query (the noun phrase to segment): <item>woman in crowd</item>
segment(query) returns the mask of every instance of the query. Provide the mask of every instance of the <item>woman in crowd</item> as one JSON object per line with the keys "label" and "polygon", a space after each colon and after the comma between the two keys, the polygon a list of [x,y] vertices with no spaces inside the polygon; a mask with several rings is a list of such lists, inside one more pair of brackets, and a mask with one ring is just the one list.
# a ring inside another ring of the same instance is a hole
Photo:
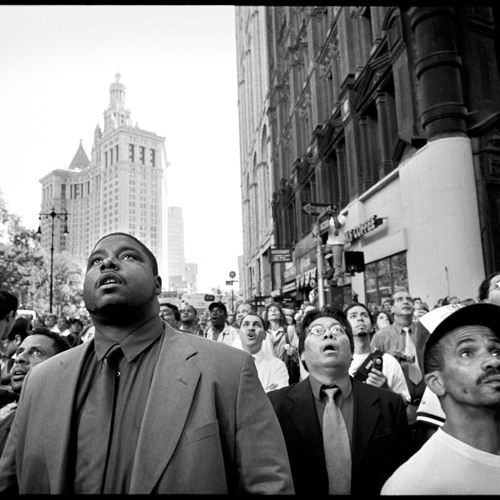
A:
{"label": "woman in crowd", "polygon": [[276,303],[271,303],[266,306],[265,313],[265,317],[267,321],[267,335],[265,344],[263,348],[285,362],[289,371],[290,379],[290,383],[298,381],[299,374],[298,335],[293,325],[289,325],[285,315],[280,304]]}
{"label": "woman in crowd", "polygon": [[382,310],[380,310],[374,314],[374,332],[375,332],[385,327],[390,326],[393,322],[392,318],[390,314]]}

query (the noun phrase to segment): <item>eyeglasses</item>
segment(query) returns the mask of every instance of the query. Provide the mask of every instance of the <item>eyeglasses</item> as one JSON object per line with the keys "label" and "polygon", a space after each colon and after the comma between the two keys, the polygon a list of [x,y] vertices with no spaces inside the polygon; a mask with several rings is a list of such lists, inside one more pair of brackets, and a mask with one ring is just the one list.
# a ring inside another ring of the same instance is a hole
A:
{"label": "eyeglasses", "polygon": [[308,335],[312,335],[319,336],[324,335],[327,331],[335,335],[342,335],[347,333],[344,328],[338,324],[333,324],[327,327],[320,325],[316,325],[312,327],[308,330]]}

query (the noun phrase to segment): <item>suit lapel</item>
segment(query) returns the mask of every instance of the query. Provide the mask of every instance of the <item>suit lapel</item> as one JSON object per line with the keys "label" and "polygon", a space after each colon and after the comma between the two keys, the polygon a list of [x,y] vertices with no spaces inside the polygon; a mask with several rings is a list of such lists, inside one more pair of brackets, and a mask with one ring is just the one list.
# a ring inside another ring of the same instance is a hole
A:
{"label": "suit lapel", "polygon": [[[82,369],[82,365],[87,351],[93,348],[93,342],[88,341],[81,347],[76,347],[70,350],[72,355],[57,361],[62,364],[57,371],[57,377],[53,382],[58,386],[48,393],[51,399],[47,401],[45,407],[49,410],[47,425],[58,432],[46,432],[44,439],[44,450],[46,457],[46,462],[51,489],[55,493],[63,493],[67,488],[68,473],[67,468],[70,464],[69,456],[70,450],[71,425],[74,406],[74,397],[77,393],[78,380]],[[54,434],[59,438],[53,439]]]}
{"label": "suit lapel", "polygon": [[291,419],[310,450],[320,464],[325,464],[322,435],[320,426],[318,422],[312,391],[310,385],[309,379],[307,378],[293,387],[287,395],[290,404],[288,410]]}
{"label": "suit lapel", "polygon": [[166,327],[159,356],[159,360],[152,383],[139,436],[132,474],[130,488],[130,494],[144,494],[151,493],[168,464],[172,456],[183,431],[201,372],[194,364],[187,360],[197,352],[185,335]]}
{"label": "suit lapel", "polygon": [[351,378],[352,382],[353,400],[353,472],[358,467],[365,452],[366,448],[370,441],[379,418],[381,414],[375,404],[379,397],[369,390],[366,390],[366,386],[363,383]]}

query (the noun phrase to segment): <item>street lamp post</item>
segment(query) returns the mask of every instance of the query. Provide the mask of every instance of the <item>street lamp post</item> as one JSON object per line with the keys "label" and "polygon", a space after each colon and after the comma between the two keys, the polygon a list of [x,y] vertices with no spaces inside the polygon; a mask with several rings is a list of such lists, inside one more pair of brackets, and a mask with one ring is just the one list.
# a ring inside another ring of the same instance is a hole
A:
{"label": "street lamp post", "polygon": [[[44,218],[49,217],[51,218],[51,236],[50,259],[50,307],[50,314],[53,310],[53,266],[54,244],[54,226],[56,217],[64,217],[65,226],[64,229],[64,235],[68,234],[67,221],[68,216],[67,211],[59,213],[52,207],[52,211],[48,213],[43,213],[43,212],[39,214],[39,220],[41,220],[43,216]],[[37,232],[38,234],[42,233],[40,225]]]}

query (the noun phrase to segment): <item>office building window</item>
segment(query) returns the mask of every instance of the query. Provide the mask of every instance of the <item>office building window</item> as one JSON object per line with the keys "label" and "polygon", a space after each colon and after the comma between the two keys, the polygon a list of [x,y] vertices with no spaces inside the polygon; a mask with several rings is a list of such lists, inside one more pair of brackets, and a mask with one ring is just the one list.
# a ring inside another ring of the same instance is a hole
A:
{"label": "office building window", "polygon": [[151,166],[155,167],[155,151],[156,150],[152,149],[150,151],[150,162]]}
{"label": "office building window", "polygon": [[115,161],[118,162],[119,160],[119,147],[117,144],[115,147],[115,158],[116,156]]}
{"label": "office building window", "polygon": [[367,305],[372,302],[381,305],[382,298],[390,296],[395,292],[398,287],[408,288],[408,283],[406,259],[406,252],[402,252],[386,258],[365,265],[364,282],[365,280],[365,302]]}
{"label": "office building window", "polygon": [[144,165],[145,163],[145,148],[141,146],[140,149],[140,163]]}
{"label": "office building window", "polygon": [[135,163],[135,147],[133,144],[129,144],[128,149],[129,147],[129,161],[133,163],[134,161]]}

